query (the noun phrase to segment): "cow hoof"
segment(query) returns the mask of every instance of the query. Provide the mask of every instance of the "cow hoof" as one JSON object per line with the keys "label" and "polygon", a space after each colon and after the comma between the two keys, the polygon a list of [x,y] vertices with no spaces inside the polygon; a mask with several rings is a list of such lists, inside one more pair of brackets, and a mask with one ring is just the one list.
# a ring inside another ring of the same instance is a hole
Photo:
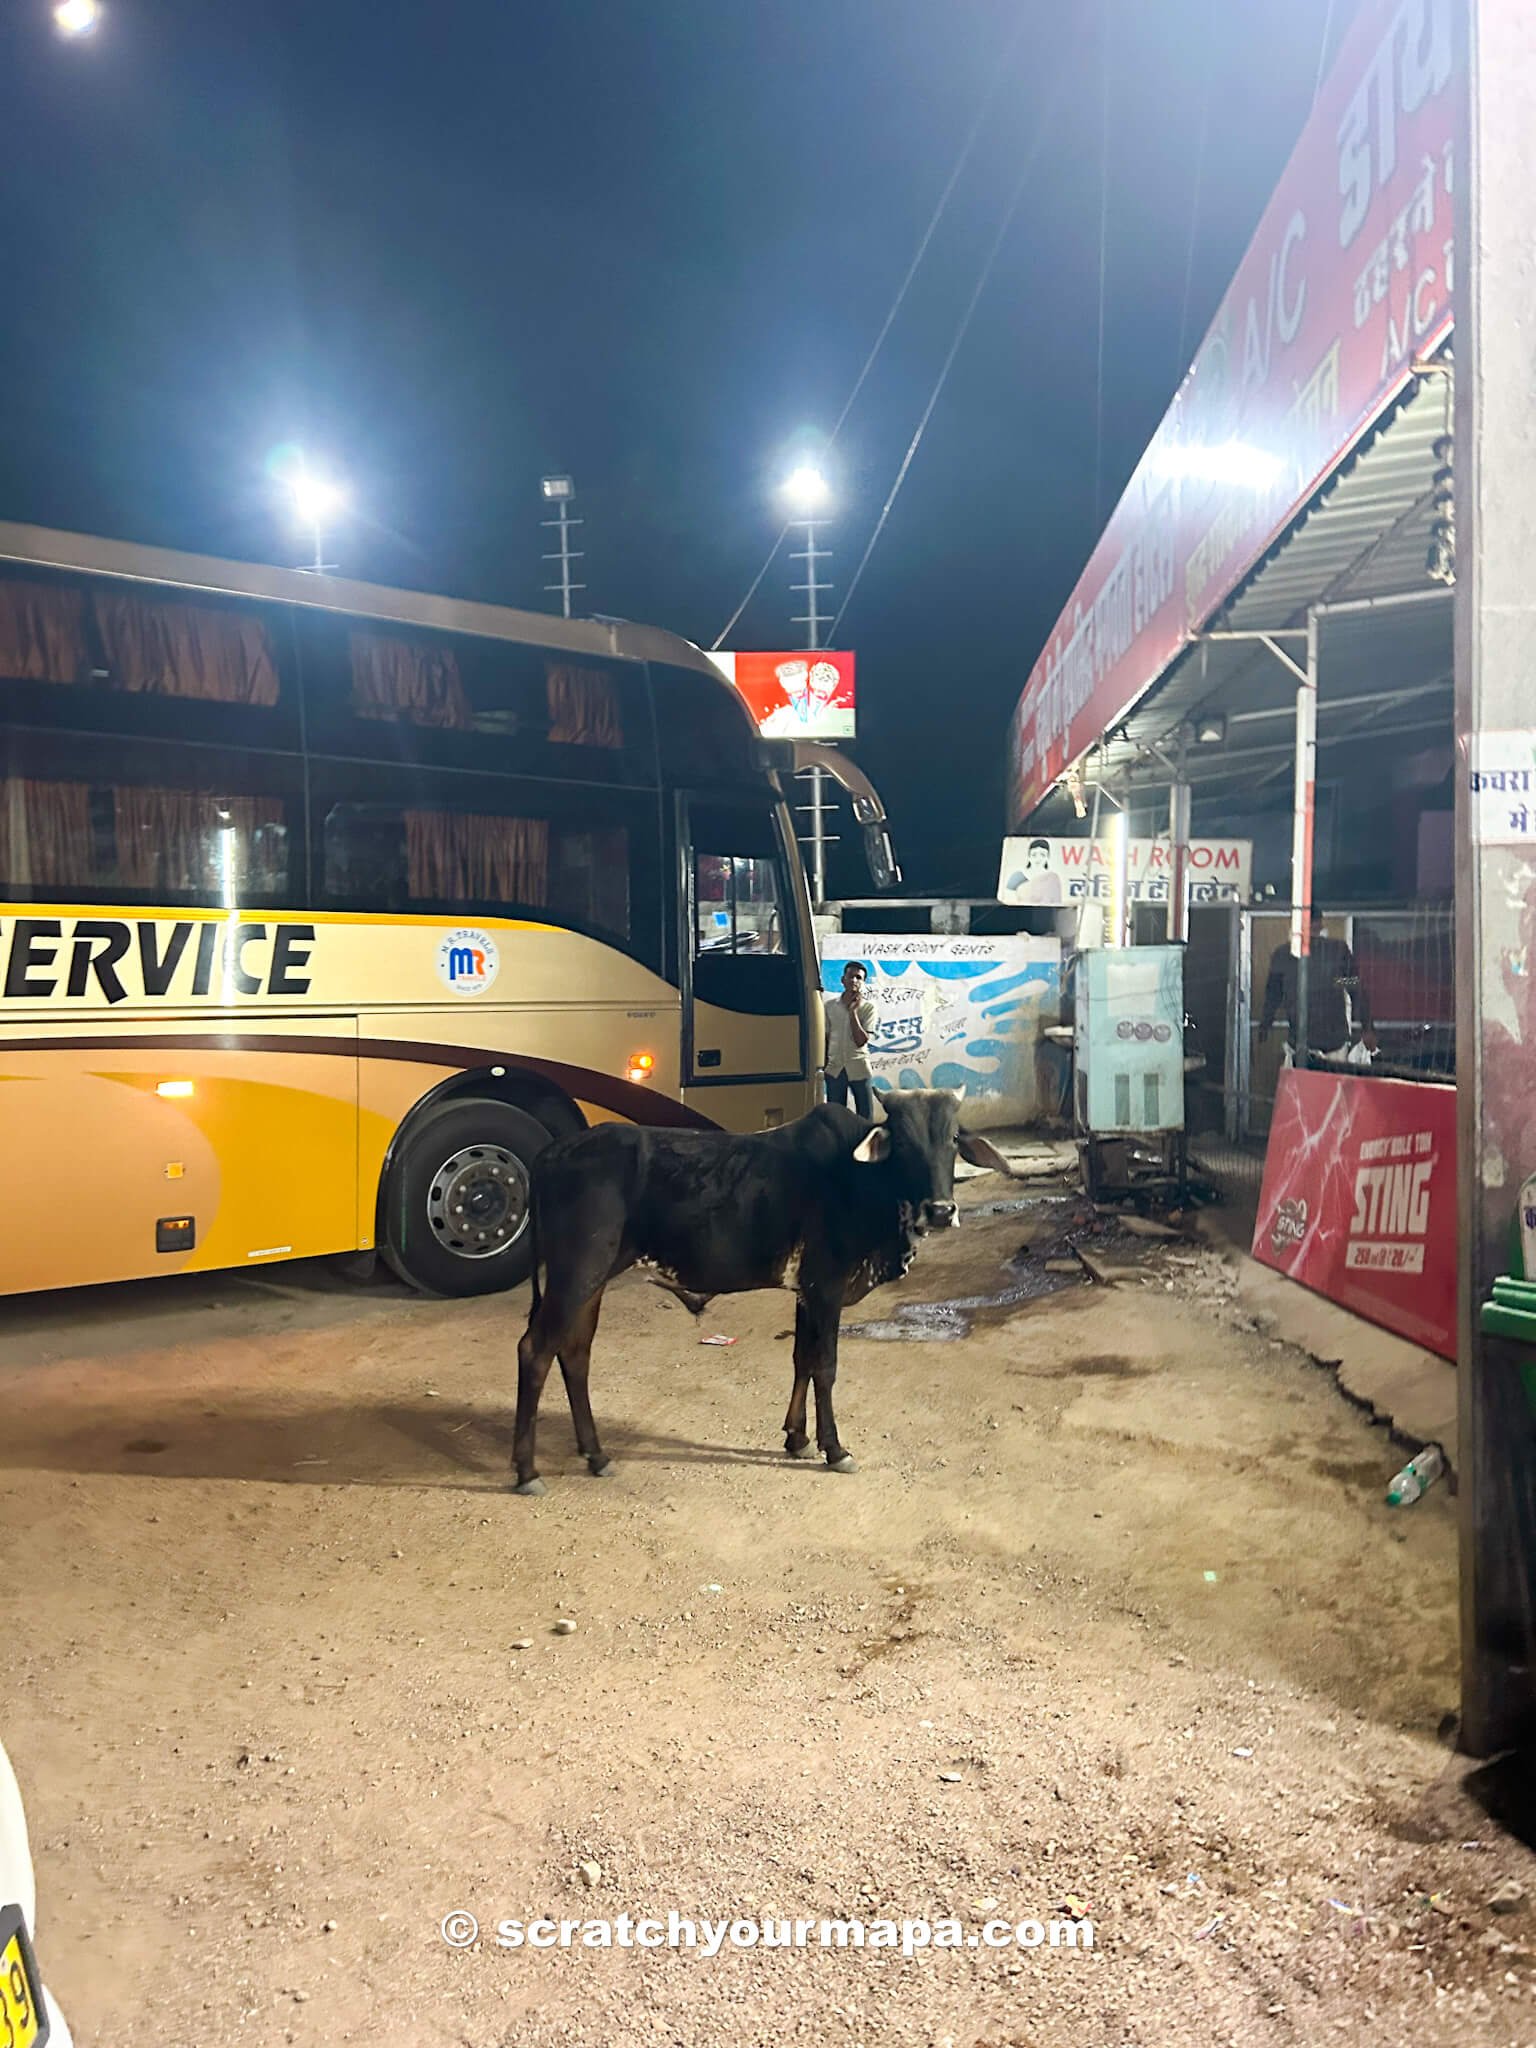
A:
{"label": "cow hoof", "polygon": [[809,1454],[811,1447],[808,1440],[803,1438],[797,1441],[791,1438],[786,1438],[785,1447],[785,1454],[792,1458],[803,1458]]}
{"label": "cow hoof", "polygon": [[536,1475],[528,1479],[514,1484],[511,1490],[515,1494],[521,1496],[541,1496],[547,1491],[541,1478]]}
{"label": "cow hoof", "polygon": [[589,1470],[592,1477],[601,1479],[611,1477],[615,1470],[612,1459],[604,1457],[600,1462],[589,1461]]}
{"label": "cow hoof", "polygon": [[828,1457],[828,1469],[839,1474],[851,1474],[857,1470],[856,1462],[850,1454],[844,1452],[839,1456],[835,1458]]}

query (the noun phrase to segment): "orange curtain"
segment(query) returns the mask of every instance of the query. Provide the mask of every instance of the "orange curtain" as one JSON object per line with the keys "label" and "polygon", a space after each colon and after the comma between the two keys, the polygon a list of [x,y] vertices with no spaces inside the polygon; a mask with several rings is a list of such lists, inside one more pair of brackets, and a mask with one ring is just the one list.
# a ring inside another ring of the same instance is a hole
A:
{"label": "orange curtain", "polygon": [[416,901],[519,903],[539,907],[546,905],[548,896],[549,828],[545,821],[466,814],[406,811],[409,895]]}
{"label": "orange curtain", "polygon": [[473,721],[453,651],[450,647],[416,644],[385,633],[357,631],[350,634],[353,708],[360,717],[395,720],[401,718],[420,726],[460,730],[471,729]]}
{"label": "orange curtain", "polygon": [[88,883],[91,878],[92,850],[88,786],[80,783],[31,781],[17,778],[0,784],[0,879],[19,892],[30,886],[60,888]]}
{"label": "orange curtain", "polygon": [[85,680],[89,667],[85,630],[85,596],[83,591],[50,584],[18,580],[0,582],[0,676],[8,680],[71,684]]}
{"label": "orange curtain", "polygon": [[621,749],[624,743],[621,713],[617,690],[611,678],[599,671],[551,662],[545,665],[549,718],[548,739],[554,743]]}
{"label": "orange curtain", "polygon": [[270,708],[279,700],[279,679],[264,626],[250,614],[191,604],[151,602],[130,591],[98,592],[94,601],[112,686],[129,692]]}
{"label": "orange curtain", "polygon": [[[257,857],[253,844],[257,832],[264,827],[281,827],[285,818],[281,801],[250,796],[222,797],[193,791],[124,787],[113,790],[118,883],[128,889],[207,893],[220,892],[231,879],[242,897],[248,895],[253,883],[264,884],[270,857]],[[225,873],[226,849],[233,853],[233,876]],[[233,833],[232,848],[225,835]]]}

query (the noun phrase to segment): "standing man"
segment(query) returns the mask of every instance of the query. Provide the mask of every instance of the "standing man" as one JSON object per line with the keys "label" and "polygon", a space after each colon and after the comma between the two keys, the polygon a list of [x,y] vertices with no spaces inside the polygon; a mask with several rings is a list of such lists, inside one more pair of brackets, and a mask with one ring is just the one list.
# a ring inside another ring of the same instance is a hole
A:
{"label": "standing man", "polygon": [[826,1049],[825,1086],[828,1101],[846,1106],[851,1090],[855,1112],[869,1120],[873,1115],[870,1069],[866,1049],[876,1027],[877,1005],[867,990],[868,966],[864,961],[849,961],[843,968],[841,995],[826,999]]}
{"label": "standing man", "polygon": [[[1367,1053],[1374,1054],[1377,1044],[1368,994],[1360,980],[1350,947],[1343,941],[1326,936],[1321,913],[1314,909],[1312,916],[1308,980],[1307,1044],[1309,1057],[1315,1054],[1330,1064],[1346,1063],[1353,1048],[1353,1024],[1362,1026],[1361,1043]],[[1287,941],[1274,954],[1267,979],[1258,1038],[1262,1045],[1282,1010],[1290,1026],[1285,1063],[1291,1062],[1298,1005],[1297,964]]]}

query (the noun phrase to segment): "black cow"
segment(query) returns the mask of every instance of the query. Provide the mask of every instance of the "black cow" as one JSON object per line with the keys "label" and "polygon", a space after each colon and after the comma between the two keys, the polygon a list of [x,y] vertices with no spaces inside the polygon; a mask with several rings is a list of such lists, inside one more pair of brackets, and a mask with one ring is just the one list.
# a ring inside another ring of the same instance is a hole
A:
{"label": "black cow", "polygon": [[542,1493],[535,1457],[536,1414],[550,1362],[558,1354],[581,1452],[595,1477],[611,1469],[596,1432],[587,1392],[590,1352],[606,1285],[629,1267],[646,1262],[697,1314],[713,1295],[784,1286],[796,1292],[793,1389],[784,1425],[786,1452],[798,1456],[807,1449],[807,1390],[815,1386],[817,1443],[833,1471],[855,1469],[838,1436],[832,1405],[841,1310],[906,1271],[923,1234],[959,1222],[953,1191],[955,1156],[1007,1173],[1007,1164],[985,1139],[959,1131],[960,1096],[938,1089],[884,1094],[886,1121],[878,1126],[840,1106],[824,1104],[779,1130],[748,1136],[606,1124],[553,1144],[538,1155],[533,1174],[533,1300],[529,1324],[521,1341],[514,1460],[517,1493]]}

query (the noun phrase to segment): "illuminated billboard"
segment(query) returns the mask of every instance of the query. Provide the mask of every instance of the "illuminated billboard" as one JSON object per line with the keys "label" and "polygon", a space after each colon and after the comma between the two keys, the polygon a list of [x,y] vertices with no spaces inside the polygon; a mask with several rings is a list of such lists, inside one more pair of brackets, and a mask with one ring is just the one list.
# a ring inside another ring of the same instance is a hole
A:
{"label": "illuminated billboard", "polygon": [[777,652],[712,652],[709,657],[744,697],[761,733],[769,737],[832,741],[855,737],[855,655],[850,651],[817,650]]}

